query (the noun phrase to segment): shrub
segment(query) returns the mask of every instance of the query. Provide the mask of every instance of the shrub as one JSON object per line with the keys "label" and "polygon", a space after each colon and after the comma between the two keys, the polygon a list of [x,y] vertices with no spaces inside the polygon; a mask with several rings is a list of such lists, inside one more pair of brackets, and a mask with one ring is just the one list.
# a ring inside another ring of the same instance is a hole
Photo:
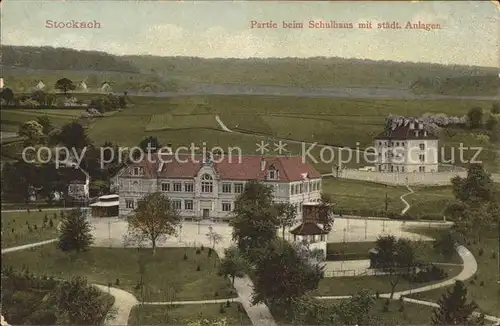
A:
{"label": "shrub", "polygon": [[201,269],[199,264],[196,269],[196,271],[200,271]]}
{"label": "shrub", "polygon": [[213,249],[211,248],[209,248],[208,251],[207,256],[210,257],[211,257]]}
{"label": "shrub", "polygon": [[470,282],[471,285],[474,285],[475,283],[474,279],[471,279]]}
{"label": "shrub", "polygon": [[228,299],[226,302],[226,306],[229,307],[231,306],[231,303]]}
{"label": "shrub", "polygon": [[51,218],[49,221],[49,227],[52,228],[53,228],[54,224],[53,225],[53,221]]}
{"label": "shrub", "polygon": [[40,212],[42,212],[42,209],[40,208],[37,210]]}
{"label": "shrub", "polygon": [[184,252],[183,260],[187,260],[188,258],[187,254],[185,253]]}
{"label": "shrub", "polygon": [[117,285],[117,287],[120,283],[119,278],[116,278],[115,285]]}
{"label": "shrub", "polygon": [[484,281],[481,281],[480,284],[480,286],[484,286]]}
{"label": "shrub", "polygon": [[491,257],[492,259],[496,259],[496,254],[493,250]]}
{"label": "shrub", "polygon": [[36,223],[34,226],[34,230],[37,230],[38,229]]}
{"label": "shrub", "polygon": [[202,250],[200,251],[204,251],[204,246],[202,244],[200,249]]}
{"label": "shrub", "polygon": [[484,251],[481,247],[478,252],[478,255],[481,256],[484,254]]}
{"label": "shrub", "polygon": [[218,297],[219,296],[219,292],[217,291],[215,291],[214,296],[214,297]]}
{"label": "shrub", "polygon": [[225,313],[225,309],[222,303],[220,306],[219,313],[224,314]]}
{"label": "shrub", "polygon": [[404,310],[404,306],[402,306],[404,305],[400,306],[398,310],[399,312],[403,312]]}
{"label": "shrub", "polygon": [[196,252],[197,256],[198,255],[201,253],[200,249],[197,249]]}
{"label": "shrub", "polygon": [[381,294],[377,291],[375,295],[377,300],[378,298],[379,300],[380,295]]}

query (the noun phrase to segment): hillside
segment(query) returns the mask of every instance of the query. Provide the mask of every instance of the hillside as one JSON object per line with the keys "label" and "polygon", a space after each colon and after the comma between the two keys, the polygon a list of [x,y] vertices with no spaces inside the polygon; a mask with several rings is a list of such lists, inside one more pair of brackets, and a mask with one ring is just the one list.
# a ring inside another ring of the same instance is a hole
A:
{"label": "hillside", "polygon": [[489,75],[471,76],[461,76],[442,79],[436,78],[419,78],[412,86],[412,90],[416,93],[433,93],[447,95],[474,95],[489,96],[498,95],[500,92],[500,78],[495,74],[487,74]]}
{"label": "hillside", "polygon": [[144,72],[152,72],[173,78],[194,82],[245,84],[260,85],[275,85],[305,87],[357,87],[361,86],[399,88],[407,89],[419,78],[444,78],[486,74],[496,72],[495,68],[444,65],[424,63],[398,62],[340,58],[336,57],[331,58],[319,57],[303,59],[296,58],[242,59],[207,59],[191,57],[126,56],[125,58]]}
{"label": "hillside", "polygon": [[7,66],[35,69],[62,70],[92,70],[99,71],[103,70],[110,71],[138,73],[138,69],[128,62],[118,57],[104,52],[90,51],[80,51],[73,49],[62,48],[44,47],[12,46],[2,46],[2,65]]}

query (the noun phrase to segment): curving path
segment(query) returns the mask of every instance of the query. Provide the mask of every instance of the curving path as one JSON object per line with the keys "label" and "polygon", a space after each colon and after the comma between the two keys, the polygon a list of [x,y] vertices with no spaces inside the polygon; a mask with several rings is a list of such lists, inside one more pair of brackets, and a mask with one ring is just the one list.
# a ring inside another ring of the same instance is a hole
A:
{"label": "curving path", "polygon": [[405,199],[405,197],[409,195],[414,193],[414,191],[408,186],[410,185],[406,185],[406,189],[407,188],[409,192],[404,194],[400,196],[401,201],[405,204],[405,208],[402,210],[401,215],[407,214],[405,213],[410,209],[410,205]]}
{"label": "curving path", "polygon": [[223,123],[218,115],[217,116],[216,114],[215,119],[221,128],[222,129],[227,132],[228,132],[232,133],[233,131],[231,130]]}
{"label": "curving path", "polygon": [[133,307],[139,303],[136,297],[132,294],[126,291],[117,288],[96,284],[92,284],[97,288],[103,292],[106,292],[113,296],[115,300],[113,305],[108,313],[104,322],[104,326],[122,326],[127,325],[130,313]]}

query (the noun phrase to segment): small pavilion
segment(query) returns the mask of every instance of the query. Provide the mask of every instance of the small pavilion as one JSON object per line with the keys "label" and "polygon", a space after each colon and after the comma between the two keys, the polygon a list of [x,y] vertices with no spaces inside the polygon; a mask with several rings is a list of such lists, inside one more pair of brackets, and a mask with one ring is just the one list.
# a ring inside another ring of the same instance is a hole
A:
{"label": "small pavilion", "polygon": [[100,196],[98,202],[94,203],[90,205],[91,209],[91,213],[92,217],[117,217],[119,214],[119,195],[114,194],[108,195]]}
{"label": "small pavilion", "polygon": [[325,230],[315,222],[308,221],[304,221],[289,232],[293,235],[293,241],[295,242],[299,241],[307,245],[310,250],[317,249],[322,250],[326,256],[327,242],[327,235],[329,232]]}

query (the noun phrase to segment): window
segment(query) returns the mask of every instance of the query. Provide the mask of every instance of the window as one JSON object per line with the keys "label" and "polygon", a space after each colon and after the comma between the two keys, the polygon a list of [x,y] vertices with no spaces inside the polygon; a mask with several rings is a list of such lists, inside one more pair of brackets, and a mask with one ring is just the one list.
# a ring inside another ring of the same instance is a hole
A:
{"label": "window", "polygon": [[425,155],[421,154],[420,156],[419,154],[419,158],[421,162],[424,162],[425,160]]}
{"label": "window", "polygon": [[380,146],[382,146],[382,142],[379,141],[378,144]]}
{"label": "window", "polygon": [[398,142],[396,142],[396,146],[399,146],[401,144]]}
{"label": "window", "polygon": [[304,192],[307,193],[309,192],[309,188],[308,190],[309,186],[309,183],[305,183],[304,186]]}
{"label": "window", "polygon": [[243,191],[243,184],[241,183],[236,183],[234,186],[234,192],[237,193],[242,193]]}
{"label": "window", "polygon": [[134,167],[133,170],[133,175],[135,176],[139,176],[144,174],[144,168],[142,167]]}
{"label": "window", "polygon": [[134,201],[131,199],[127,199],[125,200],[126,208],[129,209],[134,209]]}
{"label": "window", "polygon": [[278,171],[273,167],[271,167],[268,171],[268,179],[270,180],[274,180],[278,179]]}
{"label": "window", "polygon": [[290,191],[291,195],[292,195],[296,194],[294,192],[294,185],[290,185]]}
{"label": "window", "polygon": [[173,191],[176,192],[181,192],[182,190],[182,183],[180,182],[174,182],[173,185]]}
{"label": "window", "polygon": [[425,144],[423,143],[422,142],[419,146],[420,150],[425,150]]}
{"label": "window", "polygon": [[405,169],[403,165],[401,168],[401,172],[405,172]]}
{"label": "window", "polygon": [[425,172],[425,167],[424,166],[420,166],[419,168],[419,172]]}
{"label": "window", "polygon": [[295,186],[295,194],[299,194],[299,186],[297,183]]}
{"label": "window", "polygon": [[401,146],[405,146],[405,142],[403,142],[402,141]]}
{"label": "window", "polygon": [[172,207],[175,209],[180,210],[182,208],[182,204],[181,200],[172,200]]}
{"label": "window", "polygon": [[140,189],[139,183],[138,181],[134,181],[133,183],[132,181],[131,187],[131,191],[134,192],[139,192],[139,187]]}
{"label": "window", "polygon": [[185,192],[194,192],[194,184],[191,182],[186,182],[184,185]]}
{"label": "window", "polygon": [[213,191],[213,180],[211,176],[207,174],[204,174],[201,179],[202,179],[201,186],[201,191],[204,193],[212,193]]}
{"label": "window", "polygon": [[231,183],[223,183],[222,186],[222,192],[225,193],[231,193],[232,187]]}
{"label": "window", "polygon": [[184,206],[185,210],[193,210],[193,200],[184,200]]}
{"label": "window", "polygon": [[165,182],[161,184],[161,190],[164,192],[169,192],[170,190],[170,183]]}
{"label": "window", "polygon": [[227,212],[231,211],[231,203],[223,202],[222,205],[222,211]]}
{"label": "window", "polygon": [[299,186],[299,193],[303,193],[303,185],[302,182]]}

